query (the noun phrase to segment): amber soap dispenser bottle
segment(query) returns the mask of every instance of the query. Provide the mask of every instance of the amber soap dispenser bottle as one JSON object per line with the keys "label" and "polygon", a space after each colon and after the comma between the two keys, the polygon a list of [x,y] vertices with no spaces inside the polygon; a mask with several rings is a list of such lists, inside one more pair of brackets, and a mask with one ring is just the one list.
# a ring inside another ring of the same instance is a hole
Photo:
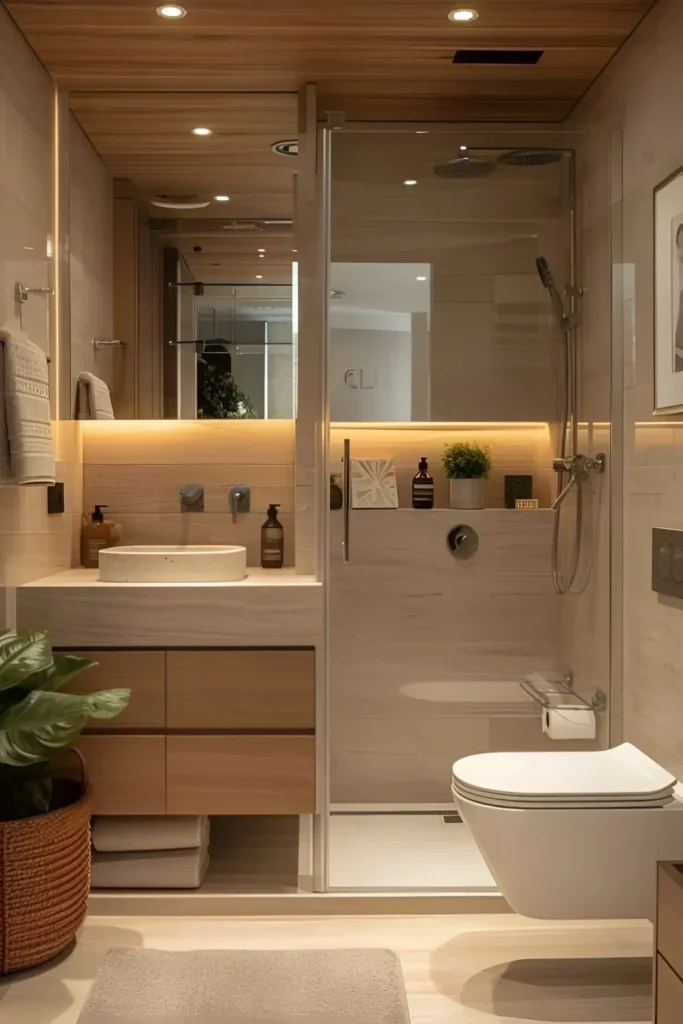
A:
{"label": "amber soap dispenser bottle", "polygon": [[277,517],[278,504],[270,504],[267,513],[268,517],[261,530],[261,568],[282,568],[284,561],[284,530]]}
{"label": "amber soap dispenser bottle", "polygon": [[422,457],[419,463],[418,472],[413,479],[412,492],[412,500],[413,508],[418,509],[432,509],[434,504],[434,481],[428,471],[428,461],[426,457]]}

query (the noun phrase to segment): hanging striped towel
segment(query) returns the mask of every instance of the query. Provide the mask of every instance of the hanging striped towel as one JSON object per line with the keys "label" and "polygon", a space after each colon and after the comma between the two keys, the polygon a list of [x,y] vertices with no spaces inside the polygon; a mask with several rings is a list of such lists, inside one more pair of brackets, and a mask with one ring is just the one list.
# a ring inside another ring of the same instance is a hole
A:
{"label": "hanging striped towel", "polygon": [[48,363],[45,353],[25,336],[6,329],[0,329],[0,483],[25,485],[38,484],[48,485],[55,483],[55,461],[50,416]]}
{"label": "hanging striped towel", "polygon": [[110,389],[103,380],[88,372],[81,372],[78,378],[78,393],[77,397],[78,407],[77,419],[104,420],[111,420],[115,418],[111,400]]}

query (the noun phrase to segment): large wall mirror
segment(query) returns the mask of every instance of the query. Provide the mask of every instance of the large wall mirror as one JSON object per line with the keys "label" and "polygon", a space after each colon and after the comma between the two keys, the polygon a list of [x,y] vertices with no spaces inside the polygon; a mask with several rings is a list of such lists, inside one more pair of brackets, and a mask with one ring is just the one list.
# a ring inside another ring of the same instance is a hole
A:
{"label": "large wall mirror", "polygon": [[77,382],[80,374],[92,374],[109,385],[115,418],[169,419],[292,418],[294,413],[297,245],[294,232],[293,189],[296,166],[297,94],[180,94],[174,93],[71,94],[69,124],[70,347],[72,416],[84,415]]}

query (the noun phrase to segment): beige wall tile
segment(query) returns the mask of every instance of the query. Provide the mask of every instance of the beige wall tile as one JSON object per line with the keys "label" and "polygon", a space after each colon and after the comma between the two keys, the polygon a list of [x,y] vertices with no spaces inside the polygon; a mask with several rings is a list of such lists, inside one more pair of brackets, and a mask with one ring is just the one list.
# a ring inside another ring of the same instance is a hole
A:
{"label": "beige wall tile", "polygon": [[[654,526],[683,527],[680,481],[680,417],[654,418],[653,357],[653,188],[683,165],[683,138],[678,128],[680,117],[678,97],[683,79],[678,41],[683,33],[683,9],[677,0],[660,0],[574,112],[571,126],[583,135],[579,147],[580,206],[584,233],[584,282],[587,286],[583,334],[585,355],[591,359],[593,409],[587,414],[603,416],[609,397],[609,344],[614,314],[616,367],[623,360],[623,395],[615,395],[616,436],[623,432],[623,565],[623,620],[616,622],[619,661],[623,661],[623,736],[683,778],[683,748],[679,727],[683,698],[683,656],[680,643],[683,603],[655,595],[650,588],[651,531]],[[594,650],[592,684],[600,684],[609,668],[609,652],[605,656],[609,594],[609,557],[603,540],[589,590],[580,599],[584,610],[573,618],[574,650]],[[610,281],[613,265],[625,265],[632,281],[618,293],[621,305],[613,308]],[[615,137],[623,147],[623,167],[609,163]],[[616,573],[615,588],[621,589],[621,573]],[[613,181],[619,181],[619,191],[610,190]],[[619,460],[622,453],[617,447],[612,457]]]}

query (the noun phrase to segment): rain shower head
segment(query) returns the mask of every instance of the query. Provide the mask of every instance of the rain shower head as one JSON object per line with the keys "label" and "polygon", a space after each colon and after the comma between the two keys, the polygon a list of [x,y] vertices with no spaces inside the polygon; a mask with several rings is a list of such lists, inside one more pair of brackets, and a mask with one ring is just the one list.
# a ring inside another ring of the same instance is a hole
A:
{"label": "rain shower head", "polygon": [[434,172],[437,176],[448,179],[480,178],[493,173],[497,167],[497,161],[475,156],[471,156],[466,146],[461,146],[459,155],[446,163],[434,166]]}
{"label": "rain shower head", "polygon": [[530,167],[543,166],[560,163],[566,154],[561,150],[539,148],[537,149],[516,150],[502,154],[497,161],[502,165],[520,167]]}

